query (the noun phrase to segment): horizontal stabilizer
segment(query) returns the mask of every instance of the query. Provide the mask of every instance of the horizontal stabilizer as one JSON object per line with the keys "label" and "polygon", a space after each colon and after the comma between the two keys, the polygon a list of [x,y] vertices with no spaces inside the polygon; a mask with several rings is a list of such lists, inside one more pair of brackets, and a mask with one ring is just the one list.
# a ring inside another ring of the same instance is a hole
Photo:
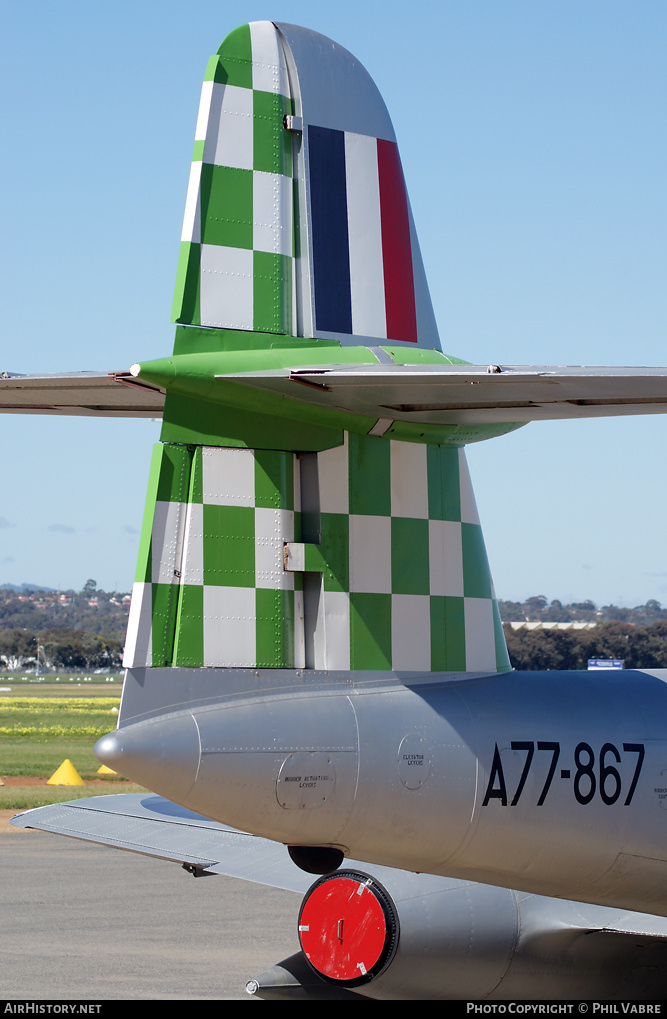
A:
{"label": "horizontal stabilizer", "polygon": [[17,413],[63,415],[153,418],[161,417],[164,405],[164,394],[159,388],[135,380],[126,372],[106,372],[85,371],[81,372],[36,375],[0,373],[0,413]]}
{"label": "horizontal stabilizer", "polygon": [[667,412],[667,368],[619,367],[490,366],[425,364],[407,365],[382,363],[339,366],[300,367],[216,376],[272,393],[276,393],[319,406],[380,419],[387,422],[398,421],[440,425],[445,424],[468,425]]}

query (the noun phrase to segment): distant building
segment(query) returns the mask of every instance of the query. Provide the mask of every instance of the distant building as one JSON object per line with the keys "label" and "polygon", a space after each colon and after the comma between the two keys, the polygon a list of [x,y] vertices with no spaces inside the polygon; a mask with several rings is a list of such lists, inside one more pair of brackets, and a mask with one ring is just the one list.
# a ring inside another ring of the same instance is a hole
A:
{"label": "distant building", "polygon": [[574,621],[561,622],[539,621],[530,621],[523,620],[519,621],[511,621],[509,624],[513,630],[527,629],[525,630],[545,629],[573,630],[592,629],[598,625],[598,622]]}

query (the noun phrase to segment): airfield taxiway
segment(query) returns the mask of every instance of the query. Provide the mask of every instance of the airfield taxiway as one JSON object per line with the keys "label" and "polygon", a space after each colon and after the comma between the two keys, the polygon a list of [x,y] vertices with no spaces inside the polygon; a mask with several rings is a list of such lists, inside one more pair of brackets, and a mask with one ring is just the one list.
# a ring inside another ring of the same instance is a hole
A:
{"label": "airfield taxiway", "polygon": [[301,895],[220,876],[193,878],[177,865],[42,832],[14,829],[12,834],[0,832],[0,939],[3,961],[0,971],[0,999],[96,1002],[115,999],[254,1000],[245,993],[246,981],[298,950],[297,921]]}

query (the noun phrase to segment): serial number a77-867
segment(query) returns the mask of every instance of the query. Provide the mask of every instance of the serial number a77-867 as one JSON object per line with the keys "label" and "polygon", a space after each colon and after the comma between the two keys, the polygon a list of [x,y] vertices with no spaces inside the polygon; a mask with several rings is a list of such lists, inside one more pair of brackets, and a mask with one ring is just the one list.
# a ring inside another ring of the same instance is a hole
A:
{"label": "serial number a77-867", "polygon": [[[578,803],[586,806],[597,798],[607,805],[612,805],[620,801],[625,807],[631,804],[644,763],[645,747],[643,743],[622,743],[622,750],[612,743],[606,741],[597,752],[589,743],[581,742],[575,747],[572,761],[561,757],[560,743],[548,741],[511,741],[510,746],[512,751],[525,753],[523,768],[515,789],[509,789],[500,752],[496,743],[488,782],[482,806],[487,806],[493,801],[499,801],[502,806],[515,806],[519,804],[532,768],[538,768],[545,777],[535,805],[544,806],[554,780],[571,782],[574,796]],[[558,768],[559,762],[570,766]]]}

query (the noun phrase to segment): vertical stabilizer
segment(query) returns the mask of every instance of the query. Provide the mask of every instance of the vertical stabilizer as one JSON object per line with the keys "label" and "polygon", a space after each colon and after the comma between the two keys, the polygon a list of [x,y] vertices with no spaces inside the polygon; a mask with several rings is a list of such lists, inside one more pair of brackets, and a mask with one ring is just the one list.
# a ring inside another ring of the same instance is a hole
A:
{"label": "vertical stabilizer", "polygon": [[509,665],[482,535],[463,451],[347,434],[343,445],[319,453],[300,455],[280,451],[165,445],[158,447],[149,494],[141,556],[133,596],[125,663],[126,667],[167,667],[311,668],[341,671],[353,670],[482,672],[507,670]]}
{"label": "vertical stabilizer", "polygon": [[232,32],[209,62],[202,91],[184,221],[172,319],[183,325],[336,340],[345,345],[388,342],[439,349],[440,345],[392,124],[381,96],[367,72],[348,51],[316,33],[292,26],[257,21]]}
{"label": "vertical stabilizer", "polygon": [[128,669],[214,668],[413,673],[506,671],[509,663],[463,450],[429,443],[418,427],[412,442],[385,436],[390,420],[338,415],[335,406],[314,411],[290,396],[270,397],[234,384],[234,372],[297,364],[450,361],[441,354],[392,125],[379,91],[353,55],[324,37],[293,26],[257,22],[233,31],[208,63],[199,112],[176,288],[177,346],[173,357],[136,370],[166,388],[163,440],[154,457],[125,655]]}

